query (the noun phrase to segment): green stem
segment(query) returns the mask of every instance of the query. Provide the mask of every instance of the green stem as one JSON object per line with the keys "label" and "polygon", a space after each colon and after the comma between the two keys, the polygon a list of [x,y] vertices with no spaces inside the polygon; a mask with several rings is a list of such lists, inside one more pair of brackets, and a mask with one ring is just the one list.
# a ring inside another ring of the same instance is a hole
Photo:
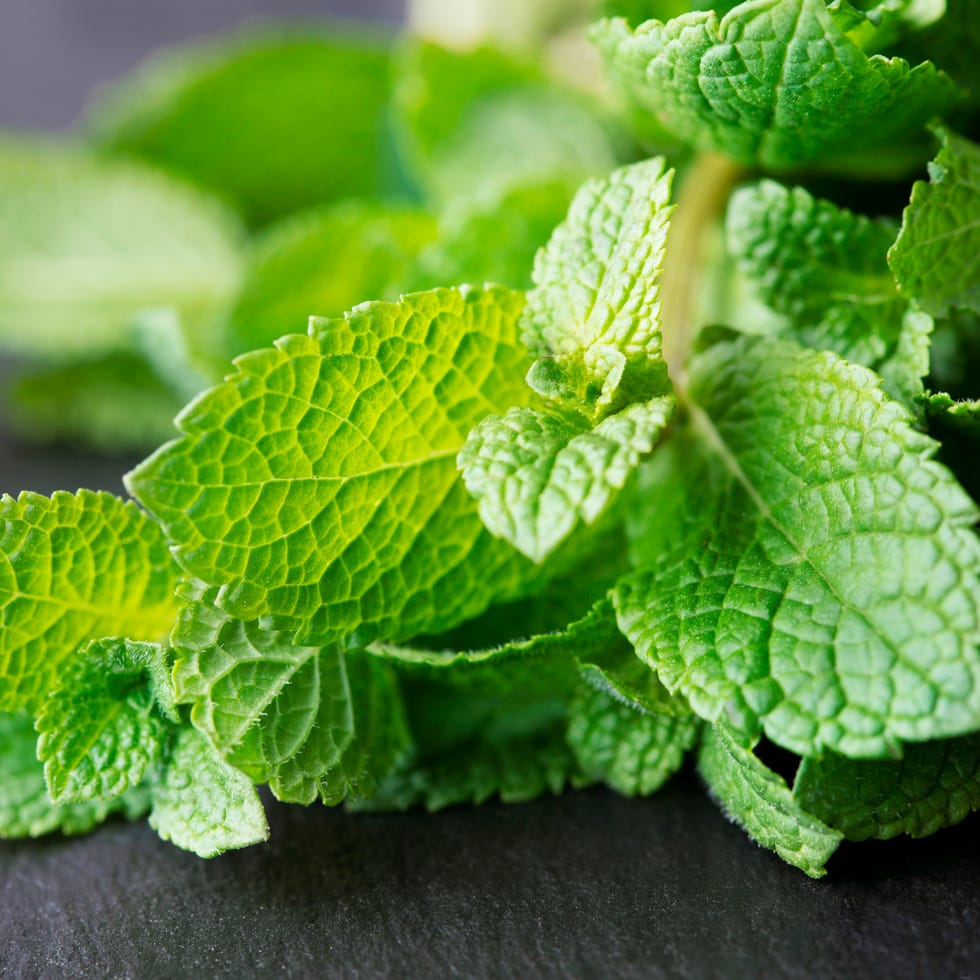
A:
{"label": "green stem", "polygon": [[712,153],[701,153],[686,170],[669,230],[661,280],[661,321],[663,325],[663,349],[669,372],[678,394],[683,400],[687,383],[687,362],[699,323],[695,323],[706,243],[711,229],[722,213],[732,188],[745,171],[727,157]]}

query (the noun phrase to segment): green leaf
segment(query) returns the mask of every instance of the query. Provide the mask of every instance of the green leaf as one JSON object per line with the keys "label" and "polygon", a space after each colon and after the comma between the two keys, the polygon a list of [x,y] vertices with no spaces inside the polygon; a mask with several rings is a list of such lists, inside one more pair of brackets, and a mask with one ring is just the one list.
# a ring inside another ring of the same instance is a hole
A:
{"label": "green leaf", "polygon": [[177,722],[165,653],[160,645],[108,637],[91,642],[60,675],[58,687],[44,703],[37,721],[39,760],[45,764],[45,775],[50,797],[55,804],[115,798],[138,785],[163,752],[171,725]]}
{"label": "green leaf", "polygon": [[331,805],[350,794],[367,794],[406,749],[407,736],[396,682],[387,666],[359,651],[344,651],[335,645],[320,648],[295,645],[288,634],[262,631],[256,624],[226,617],[213,605],[218,589],[184,588],[185,605],[172,639],[178,658],[173,672],[179,701],[193,705],[191,718],[227,761],[258,783],[267,783],[279,800],[309,804],[319,797]]}
{"label": "green leaf", "polygon": [[598,519],[632,474],[642,457],[650,452],[672,416],[675,401],[672,395],[666,395],[628,407],[608,417],[591,430],[556,415],[528,408],[512,409],[503,416],[489,416],[474,429],[457,459],[468,490],[479,503],[480,516],[487,528],[536,562],[544,561],[572,532],[580,522],[591,524]]}
{"label": "green leaf", "polygon": [[[374,204],[349,202],[293,216],[269,229],[257,239],[250,256],[245,283],[227,323],[225,342],[230,356],[272,344],[278,337],[305,330],[311,315],[337,316],[367,299],[394,300],[411,285],[417,254],[435,238],[435,221],[417,210],[387,208]],[[442,282],[467,281],[453,278]]]}
{"label": "green leaf", "polygon": [[944,317],[957,307],[980,313],[980,146],[939,127],[936,132],[941,144],[938,154],[929,168],[930,182],[917,181],[913,187],[911,200],[904,213],[902,227],[889,255],[889,262],[902,291],[934,316]]}
{"label": "green leaf", "polygon": [[682,764],[686,753],[696,742],[701,722],[692,716],[658,715],[636,710],[597,688],[583,687],[571,704],[567,738],[586,779],[602,781],[624,795],[647,795],[659,789]]}
{"label": "green leaf", "polygon": [[232,37],[174,48],[156,56],[133,76],[115,85],[92,107],[88,126],[102,149],[132,155],[177,173],[227,198],[254,226],[307,206],[349,196],[376,195],[391,183],[387,175],[389,149],[385,118],[390,95],[388,42],[380,36],[305,29],[301,32],[246,30]]}
{"label": "green leaf", "polygon": [[729,817],[762,846],[774,851],[784,860],[815,879],[826,875],[825,865],[843,838],[841,834],[821,822],[796,803],[784,780],[769,769],[722,724],[705,731],[698,759],[699,770],[710,791]]}
{"label": "green leaf", "polygon": [[589,414],[596,421],[619,408],[664,392],[659,277],[672,207],[669,202],[673,170],[666,170],[662,157],[618,169],[606,179],[587,182],[575,196],[566,221],[555,230],[546,248],[537,255],[533,276],[536,288],[530,293],[521,323],[525,342],[537,359],[528,382],[546,398],[567,400],[573,410]]}
{"label": "green leaf", "polygon": [[925,392],[918,401],[924,407],[927,419],[940,419],[971,436],[980,436],[980,399],[972,399],[954,400],[949,394],[941,392]]}
{"label": "green leaf", "polygon": [[471,197],[476,192],[503,194],[513,188],[550,180],[562,180],[573,188],[586,177],[606,172],[616,164],[616,154],[596,108],[578,94],[564,90],[545,78],[536,65],[519,61],[489,47],[459,53],[422,41],[407,46],[400,64],[396,94],[405,154],[432,196],[442,201]]}
{"label": "green leaf", "polygon": [[956,824],[980,806],[980,736],[973,736],[909,746],[902,760],[861,761],[830,755],[819,759],[805,758],[798,772],[793,795],[807,811],[844,834],[847,839],[860,841],[872,837],[886,839],[904,833],[916,837],[928,836],[942,828]]}
{"label": "green leaf", "polygon": [[731,198],[727,216],[728,248],[744,274],[756,282],[764,302],[790,320],[785,335],[817,350],[831,349],[850,361],[870,367],[884,379],[885,388],[894,398],[908,403],[922,388],[922,378],[929,370],[928,336],[933,324],[928,316],[911,309],[899,293],[885,257],[894,238],[894,229],[885,221],[874,221],[812,196],[801,187],[787,188],[770,180],[739,189]]}
{"label": "green leaf", "polygon": [[616,83],[678,138],[699,149],[721,152],[744,164],[778,170],[816,161],[826,161],[915,136],[930,117],[952,107],[960,96],[955,84],[928,62],[912,68],[900,58],[868,57],[849,32],[856,28],[855,19],[844,11],[828,9],[824,0],[754,0],[738,5],[720,20],[714,12],[686,13],[664,24],[652,20],[633,30],[623,19],[603,21],[593,29],[593,39],[600,48]]}
{"label": "green leaf", "polygon": [[669,423],[675,405],[661,351],[658,279],[666,235],[670,178],[660,159],[616,170],[607,180],[589,182],[574,198],[567,221],[556,229],[547,247],[539,253],[523,322],[525,339],[537,359],[528,378],[531,385],[579,415],[522,407],[483,419],[471,434],[457,460],[468,490],[477,500],[484,525],[536,562],[545,559],[581,522],[592,524],[603,512]]}
{"label": "green leaf", "polygon": [[229,615],[265,628],[294,631],[300,644],[321,646],[348,636],[351,646],[381,637],[398,641],[425,632],[438,632],[479,613],[492,602],[530,591],[536,579],[531,565],[485,531],[453,463],[471,427],[490,412],[521,403],[530,394],[522,383],[527,361],[516,334],[523,297],[499,287],[415,293],[396,304],[368,303],[337,320],[315,322],[312,335],[285,337],[275,347],[241,357],[230,380],[201,397],[177,420],[184,437],[162,448],[127,478],[132,492],[165,527],[178,560],[191,575],[220,589],[214,603]]}
{"label": "green leaf", "polygon": [[691,427],[654,456],[637,494],[649,504],[634,517],[633,561],[645,569],[625,579],[614,593],[620,627],[671,692],[680,692],[701,716],[713,722],[722,717],[750,738],[763,729],[771,740],[799,754],[820,754],[825,747],[850,756],[897,755],[900,743],[963,734],[980,727],[980,660],[977,656],[980,550],[973,528],[976,508],[946,468],[932,460],[938,444],[912,429],[907,412],[881,394],[875,375],[828,352],[811,352],[784,341],[748,337],[719,344],[693,359],[689,403]]}
{"label": "green leaf", "polygon": [[0,138],[0,346],[51,359],[89,358],[132,347],[130,328],[141,311],[163,306],[173,307],[201,330],[237,289],[240,272],[240,229],[235,218],[211,198],[138,163],[100,158],[64,144],[8,137]]}
{"label": "green leaf", "polygon": [[161,780],[152,786],[152,807],[148,821],[160,837],[203,858],[210,858],[229,850],[248,846],[268,839],[269,831],[262,805],[256,790],[246,776],[223,761],[202,735],[193,728],[184,728],[179,735]]}
{"label": "green leaf", "polygon": [[37,443],[60,441],[91,447],[102,452],[150,449],[173,437],[173,419],[183,405],[177,395],[155,375],[141,358],[128,352],[119,352],[94,360],[83,360],[25,371],[14,377],[8,397],[7,423],[19,438]]}
{"label": "green leaf", "polygon": [[16,500],[6,495],[0,501],[0,607],[4,629],[0,630],[0,711],[36,709],[60,683],[61,671],[80,646],[92,639],[109,635],[125,635],[137,640],[158,640],[170,631],[176,614],[175,590],[178,575],[161,530],[134,505],[109,494],[81,491],[76,495],[57,491],[51,498],[24,492]]}
{"label": "green leaf", "polygon": [[53,804],[48,796],[43,766],[36,758],[37,737],[30,716],[0,713],[0,839],[40,836],[57,831],[67,834],[86,833],[115,813],[119,813],[131,820],[143,816],[150,805],[147,791],[141,787],[113,800],[59,805]]}

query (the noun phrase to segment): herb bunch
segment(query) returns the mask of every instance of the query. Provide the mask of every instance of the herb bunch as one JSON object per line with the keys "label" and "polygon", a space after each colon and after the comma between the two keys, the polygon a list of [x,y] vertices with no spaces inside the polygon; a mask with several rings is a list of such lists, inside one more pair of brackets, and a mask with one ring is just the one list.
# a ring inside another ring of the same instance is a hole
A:
{"label": "herb bunch", "polygon": [[[754,839],[815,877],[842,840],[934,833],[980,805],[980,551],[977,536],[980,314],[980,41],[975,1],[750,0],[701,12],[675,0],[609,0],[601,10],[531,3],[478,38],[433,37],[423,17],[403,39],[310,32],[247,35],[168,53],[99,98],[72,140],[8,134],[0,142],[0,340],[22,363],[10,410],[25,432],[117,449],[166,442],[125,478],[134,501],[101,492],[3,497],[0,552],[0,836],[86,831],[113,813],[148,818],[162,838],[207,857],[268,835],[257,785],[285,801],[376,809],[522,799],[601,782],[628,796],[653,793],[692,756],[711,795]],[[798,758],[791,782],[764,763],[766,740]]]}

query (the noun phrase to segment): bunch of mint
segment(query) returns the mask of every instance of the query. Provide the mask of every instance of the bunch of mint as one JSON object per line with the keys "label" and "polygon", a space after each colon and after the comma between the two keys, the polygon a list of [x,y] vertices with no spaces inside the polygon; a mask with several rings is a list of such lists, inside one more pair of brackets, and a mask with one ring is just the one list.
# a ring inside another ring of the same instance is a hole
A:
{"label": "bunch of mint", "polygon": [[[331,30],[248,34],[166,54],[98,100],[71,141],[8,133],[0,141],[0,343],[22,365],[9,411],[25,433],[117,449],[152,445],[177,434],[126,477],[133,502],[106,493],[23,494],[0,503],[0,836],[86,831],[113,813],[148,817],[162,837],[205,857],[262,840],[268,832],[256,785],[285,801],[379,809],[527,798],[600,782],[626,795],[652,794],[692,755],[710,794],[753,838],[814,877],[843,839],[932,834],[980,805],[980,546],[975,529],[980,478],[980,144],[980,8],[974,0],[750,0],[701,12],[678,0],[503,4],[474,1],[417,10],[399,39]],[[794,757],[792,781],[765,764],[773,744]]]}

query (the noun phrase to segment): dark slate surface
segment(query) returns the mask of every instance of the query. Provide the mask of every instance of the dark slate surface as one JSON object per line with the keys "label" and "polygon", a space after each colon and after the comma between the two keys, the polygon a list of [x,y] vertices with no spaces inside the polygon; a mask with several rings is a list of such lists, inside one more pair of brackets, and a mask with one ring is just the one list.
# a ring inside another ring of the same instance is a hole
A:
{"label": "dark slate surface", "polygon": [[[847,845],[832,861],[830,878],[815,883],[761,850],[722,819],[689,773],[652,799],[629,802],[599,789],[512,807],[457,808],[440,814],[358,815],[269,804],[272,838],[269,844],[205,863],[160,842],[146,826],[113,822],[88,838],[0,844],[0,977],[374,977],[887,977],[960,978],[980,976],[980,854],[975,846],[978,817],[928,840]],[[332,12],[397,17],[401,3],[355,0],[0,0],[0,125],[61,126],[75,118],[90,86],[129,67],[154,45],[232,25],[248,14]],[[103,460],[65,449],[40,451],[13,446],[0,435],[0,490],[99,487],[118,491],[127,460]]]}

